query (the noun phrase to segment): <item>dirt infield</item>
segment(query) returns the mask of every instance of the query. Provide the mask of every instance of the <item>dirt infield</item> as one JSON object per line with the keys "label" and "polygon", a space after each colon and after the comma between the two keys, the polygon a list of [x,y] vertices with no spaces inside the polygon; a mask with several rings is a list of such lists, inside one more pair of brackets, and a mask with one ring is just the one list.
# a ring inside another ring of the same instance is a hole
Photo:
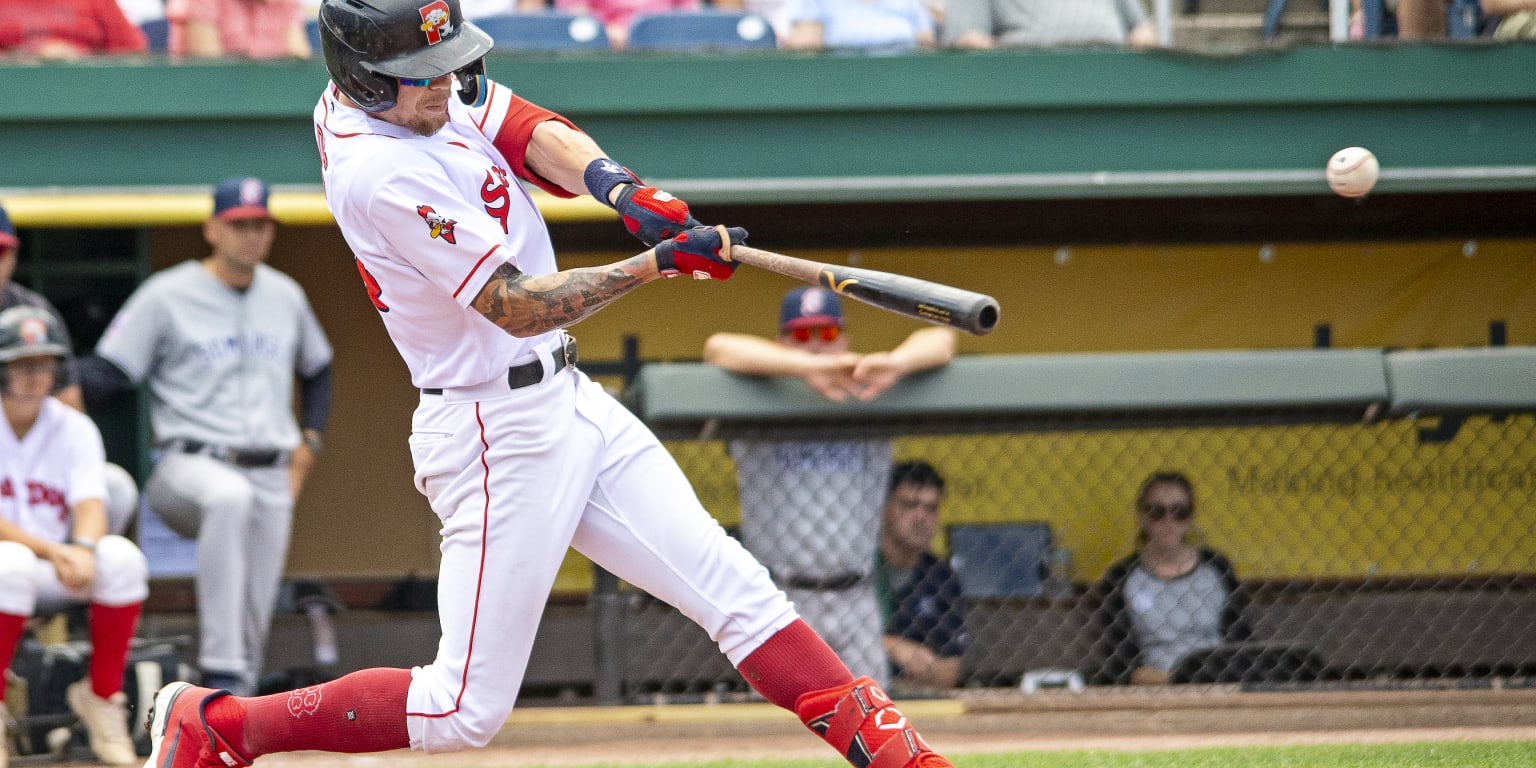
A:
{"label": "dirt infield", "polygon": [[[953,700],[902,702],[902,706],[938,750],[954,754],[1022,750],[1187,748],[1200,746],[1402,742],[1456,740],[1536,740],[1536,690],[1290,693],[1163,692],[1156,694],[992,694]],[[806,732],[791,716],[764,703],[600,708],[520,708],[488,749],[434,757],[405,751],[365,756],[339,756],[310,753],[269,756],[259,763],[270,768],[415,768],[451,766],[571,766],[618,762],[638,764],[725,758],[803,757],[832,758],[825,746]]]}

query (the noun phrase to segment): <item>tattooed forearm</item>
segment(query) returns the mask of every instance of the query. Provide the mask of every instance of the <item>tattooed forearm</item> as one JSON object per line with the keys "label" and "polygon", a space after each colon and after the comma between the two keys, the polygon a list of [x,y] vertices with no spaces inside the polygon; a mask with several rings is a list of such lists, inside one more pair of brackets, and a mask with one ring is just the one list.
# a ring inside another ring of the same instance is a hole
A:
{"label": "tattooed forearm", "polygon": [[508,263],[496,270],[478,294],[473,305],[476,310],[514,336],[525,337],[569,326],[585,318],[646,281],[648,253],[624,261],[602,267],[573,269],[542,276],[527,276]]}

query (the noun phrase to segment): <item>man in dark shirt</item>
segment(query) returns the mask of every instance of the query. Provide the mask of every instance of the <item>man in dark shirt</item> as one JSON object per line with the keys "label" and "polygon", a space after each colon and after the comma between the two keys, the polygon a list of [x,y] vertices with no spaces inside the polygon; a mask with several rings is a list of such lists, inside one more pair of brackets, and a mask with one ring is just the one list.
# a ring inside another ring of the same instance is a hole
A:
{"label": "man in dark shirt", "polygon": [[884,642],[896,680],[928,688],[952,688],[961,677],[963,656],[970,637],[964,626],[964,608],[959,578],[949,564],[928,551],[938,528],[938,507],[944,493],[944,481],[934,467],[923,461],[907,461],[894,465],[884,510],[877,563],[877,586],[886,615]]}

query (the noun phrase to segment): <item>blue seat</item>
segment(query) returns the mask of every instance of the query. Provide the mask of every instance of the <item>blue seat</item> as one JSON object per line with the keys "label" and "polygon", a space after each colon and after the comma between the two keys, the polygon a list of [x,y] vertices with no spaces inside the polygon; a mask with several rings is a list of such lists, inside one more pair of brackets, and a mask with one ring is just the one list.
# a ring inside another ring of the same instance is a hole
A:
{"label": "blue seat", "polygon": [[306,22],[305,27],[306,34],[313,53],[318,56],[322,51],[321,45],[320,24],[318,19],[311,19]]}
{"label": "blue seat", "polygon": [[633,50],[670,50],[675,51],[764,48],[775,48],[777,43],[772,27],[764,17],[756,14],[722,11],[700,11],[639,15],[633,19],[630,27],[628,47]]}
{"label": "blue seat", "polygon": [[491,36],[496,47],[503,50],[550,51],[581,49],[605,50],[611,47],[605,29],[600,21],[591,15],[554,12],[544,12],[498,14],[470,20],[473,24]]}
{"label": "blue seat", "polygon": [[138,25],[146,39],[149,52],[162,53],[167,51],[168,45],[169,25],[167,19],[150,19]]}

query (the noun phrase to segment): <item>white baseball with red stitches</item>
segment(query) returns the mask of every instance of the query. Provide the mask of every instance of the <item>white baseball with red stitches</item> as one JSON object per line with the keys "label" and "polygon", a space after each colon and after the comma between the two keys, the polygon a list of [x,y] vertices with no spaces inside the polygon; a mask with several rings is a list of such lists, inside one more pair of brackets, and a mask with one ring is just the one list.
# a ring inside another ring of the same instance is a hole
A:
{"label": "white baseball with red stitches", "polygon": [[1327,181],[1332,191],[1341,196],[1349,198],[1361,197],[1372,191],[1379,177],[1379,162],[1371,151],[1362,147],[1347,147],[1336,152],[1329,160],[1326,171]]}

